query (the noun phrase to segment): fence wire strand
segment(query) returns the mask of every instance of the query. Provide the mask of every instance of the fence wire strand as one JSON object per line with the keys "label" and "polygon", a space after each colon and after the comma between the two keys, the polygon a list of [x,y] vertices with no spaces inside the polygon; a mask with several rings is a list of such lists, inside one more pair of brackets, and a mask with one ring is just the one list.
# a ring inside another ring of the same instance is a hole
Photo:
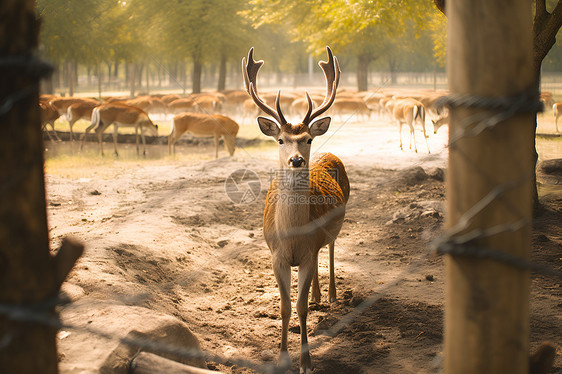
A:
{"label": "fence wire strand", "polygon": [[[329,343],[332,338],[352,324],[355,319],[371,307],[382,297],[418,270],[421,262],[433,253],[465,257],[475,259],[490,259],[518,269],[527,270],[556,278],[562,278],[562,272],[505,253],[492,248],[483,248],[474,243],[480,239],[487,238],[503,233],[515,232],[531,224],[529,220],[523,218],[484,229],[478,228],[466,232],[474,218],[496,201],[503,201],[502,197],[509,191],[529,181],[530,175],[525,178],[493,187],[484,197],[461,216],[457,224],[436,240],[431,243],[427,251],[412,259],[411,263],[395,279],[379,289],[347,314],[342,317],[311,344],[309,349],[318,349]],[[0,315],[17,322],[32,322],[57,329],[74,330],[94,335],[106,339],[113,340],[142,349],[151,349],[159,352],[170,353],[188,358],[198,358],[227,365],[235,365],[266,373],[281,373],[286,371],[271,363],[253,361],[240,357],[226,357],[208,352],[187,349],[142,338],[121,337],[118,333],[64,322],[51,311],[57,306],[67,305],[69,301],[56,297],[36,305],[0,304]],[[537,94],[526,92],[520,95],[502,98],[487,98],[449,95],[441,100],[440,105],[451,107],[477,108],[489,111],[469,118],[461,124],[462,131],[450,139],[449,147],[453,147],[460,138],[477,136],[484,131],[488,131],[502,122],[518,114],[536,113],[541,110]],[[50,67],[34,58],[15,57],[7,59],[0,59],[0,68],[12,68],[23,71],[26,75],[38,79],[53,71]],[[287,232],[287,236],[300,236],[321,229],[342,213],[342,209],[336,209],[306,225]],[[0,104],[0,117],[13,109],[16,103],[36,91],[37,86],[30,86],[2,100]],[[0,349],[7,347],[18,335],[17,328],[12,328],[0,337]],[[20,179],[1,187],[0,194],[13,187]],[[432,156],[423,157],[411,166],[421,166]],[[509,209],[518,213],[518,207],[507,204]],[[338,131],[349,122],[349,118],[336,130]],[[204,269],[194,272],[193,277],[197,277]],[[349,209],[362,208],[351,203]],[[491,115],[490,110],[499,112]],[[215,261],[222,261],[219,256]],[[448,151],[447,147],[440,152]],[[492,182],[492,178],[485,176]]]}

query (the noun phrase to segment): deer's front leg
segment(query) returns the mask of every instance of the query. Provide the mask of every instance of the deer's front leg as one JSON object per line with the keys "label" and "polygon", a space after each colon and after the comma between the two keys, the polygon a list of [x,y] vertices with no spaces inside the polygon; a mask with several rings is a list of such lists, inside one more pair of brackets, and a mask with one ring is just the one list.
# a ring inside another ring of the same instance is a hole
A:
{"label": "deer's front leg", "polygon": [[300,373],[309,373],[312,371],[312,367],[307,336],[307,325],[308,303],[308,296],[315,269],[315,264],[317,264],[317,258],[316,258],[310,262],[299,266],[299,276],[298,274],[299,282],[298,289],[299,289],[297,301],[297,311],[299,319],[301,336],[301,346],[300,369]]}
{"label": "deer's front leg", "polygon": [[281,263],[274,259],[273,266],[273,270],[277,281],[280,294],[280,306],[282,321],[282,327],[281,346],[279,360],[279,366],[285,368],[289,369],[291,365],[291,361],[288,352],[287,345],[289,321],[290,321],[291,311],[290,286],[291,278],[290,266]]}
{"label": "deer's front leg", "polygon": [[318,258],[316,261],[314,273],[312,281],[312,285],[311,300],[313,302],[320,303],[321,301],[321,291],[319,285],[318,264]]}
{"label": "deer's front leg", "polygon": [[115,122],[114,127],[113,138],[114,146],[114,150],[115,156],[118,156],[117,146],[118,130],[118,126]]}

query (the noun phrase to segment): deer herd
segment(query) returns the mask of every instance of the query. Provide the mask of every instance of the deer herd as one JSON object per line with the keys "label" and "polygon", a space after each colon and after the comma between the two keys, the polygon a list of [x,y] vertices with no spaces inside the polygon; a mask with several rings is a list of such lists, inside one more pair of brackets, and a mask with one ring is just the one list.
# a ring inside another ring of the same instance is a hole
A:
{"label": "deer herd", "polygon": [[[174,154],[176,142],[186,132],[196,137],[210,137],[215,139],[215,157],[219,155],[219,143],[221,136],[228,154],[233,155],[235,147],[235,141],[239,128],[239,124],[257,116],[264,111],[254,100],[247,91],[232,90],[223,92],[213,92],[183,96],[175,94],[145,95],[132,98],[108,97],[100,101],[92,98],[78,97],[64,97],[49,95],[41,95],[39,104],[43,128],[51,140],[60,140],[59,135],[55,130],[55,121],[64,118],[68,123],[70,141],[80,140],[82,148],[89,132],[94,132],[99,143],[99,151],[103,154],[103,134],[109,126],[113,125],[114,152],[118,155],[117,146],[118,128],[129,127],[135,129],[137,148],[139,153],[139,135],[145,148],[145,135],[156,137],[158,126],[152,122],[155,115],[171,122],[172,128],[167,140],[170,152]],[[399,131],[400,148],[403,149],[401,125],[407,124],[410,132],[410,148],[417,152],[414,129],[421,130],[428,150],[426,127],[426,112],[433,123],[434,134],[437,129],[448,121],[447,113],[436,110],[433,104],[440,95],[433,93],[410,94],[371,92],[359,93],[341,89],[327,112],[341,122],[346,122],[353,118],[357,121],[369,121],[373,115],[396,124]],[[314,109],[325,99],[317,91],[311,91],[306,98],[300,91],[288,90],[279,100],[279,104],[290,119],[306,111],[310,103]],[[78,139],[74,131],[74,123],[81,120],[92,123]],[[276,95],[268,92],[263,92],[260,99],[270,107],[275,105]]]}

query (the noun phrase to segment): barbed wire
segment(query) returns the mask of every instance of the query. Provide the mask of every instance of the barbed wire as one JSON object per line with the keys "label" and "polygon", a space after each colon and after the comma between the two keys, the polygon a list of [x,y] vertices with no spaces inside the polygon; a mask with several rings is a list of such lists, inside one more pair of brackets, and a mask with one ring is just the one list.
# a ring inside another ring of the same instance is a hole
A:
{"label": "barbed wire", "polygon": [[[153,341],[149,339],[121,337],[116,333],[61,322],[59,319],[50,315],[42,307],[1,304],[0,313],[15,321],[30,322],[45,324],[54,328],[80,331],[108,339],[115,340],[142,349],[152,349],[158,352],[171,353],[188,358],[198,358],[223,364],[229,366],[233,364],[260,372],[269,373],[280,373],[285,371],[271,363],[259,363],[235,357],[226,357],[212,353],[195,351]],[[501,225],[485,230],[473,231],[459,237],[455,237],[454,243],[450,243],[452,236],[445,236],[429,247],[439,254],[446,254],[490,259],[498,261],[520,269],[529,270],[552,276],[561,277],[558,271],[513,257],[492,249],[477,247],[471,244],[476,238],[488,237],[503,232],[514,232],[530,223],[524,220],[515,222]],[[317,349],[330,342],[330,339],[351,324],[356,318],[367,310],[382,297],[393,288],[398,286],[407,276],[412,274],[419,269],[420,261],[430,253],[429,249],[426,253],[412,260],[411,265],[374,294],[370,296],[357,306],[349,313],[345,315],[313,343],[309,345],[309,349]],[[520,180],[509,184],[498,186],[490,191],[487,195],[465,214],[450,232],[457,234],[467,228],[474,217],[496,201],[508,191],[521,185],[525,180]],[[301,235],[317,229],[333,219],[331,217],[342,213],[337,210],[329,216],[324,216],[290,234]],[[15,333],[10,331],[0,338],[0,349],[10,343]],[[44,306],[53,307],[53,300]],[[423,165],[423,158],[417,165]],[[351,209],[355,208],[352,203]]]}
{"label": "barbed wire", "polygon": [[[53,67],[49,64],[43,61],[33,54],[25,55],[13,55],[0,58],[0,69],[9,72],[11,72],[17,76],[25,76],[32,80],[39,81],[39,79],[49,76],[53,71]],[[13,108],[15,104],[37,92],[38,87],[35,83],[17,91],[6,97],[0,99],[0,117],[6,115]]]}
{"label": "barbed wire", "polygon": [[[507,192],[529,181],[530,175],[519,180],[496,186],[478,202],[461,216],[456,225],[439,238],[430,244],[428,251],[414,259],[408,268],[402,271],[393,281],[388,283],[341,318],[330,328],[326,331],[326,336],[318,338],[308,349],[318,349],[344,329],[382,297],[387,292],[397,286],[410,275],[419,269],[421,260],[433,251],[440,255],[462,256],[477,259],[490,259],[518,269],[533,271],[551,277],[562,278],[562,272],[494,249],[476,245],[477,240],[495,236],[501,233],[512,233],[530,225],[530,221],[523,218],[484,229],[479,228],[460,234],[468,229],[476,216],[481,213],[493,203],[499,200],[503,201],[511,211],[519,213],[520,209],[515,205],[506,203],[502,198]],[[198,358],[227,365],[233,364],[260,372],[269,373],[281,373],[285,370],[270,363],[261,363],[234,356],[226,357],[212,353],[178,347],[139,337],[131,338],[119,336],[117,332],[110,332],[90,327],[62,322],[52,311],[56,306],[67,305],[69,301],[58,298],[49,298],[42,303],[28,305],[14,304],[0,304],[0,315],[18,322],[32,322],[58,329],[66,329],[79,331],[116,341],[142,349],[150,349],[160,352],[169,353],[188,358]],[[461,125],[462,133],[450,139],[449,147],[454,145],[460,138],[476,136],[495,127],[500,123],[518,114],[537,112],[540,108],[536,102],[538,95],[524,93],[513,97],[497,98],[488,98],[450,95],[442,100],[443,104],[455,108],[476,108],[488,111],[498,111],[498,114],[482,113],[468,118]],[[21,57],[0,60],[0,67],[17,69],[29,76],[38,79],[53,70],[35,58]],[[305,235],[323,228],[342,213],[342,208],[337,208],[306,225],[287,232],[287,236]],[[2,100],[0,107],[0,116],[9,112],[17,102],[37,91],[37,86],[30,86]],[[9,345],[18,334],[12,329],[0,337],[0,349]],[[343,124],[338,127],[332,136],[343,128],[357,112],[354,112]],[[422,166],[428,159],[428,155],[412,166]],[[440,152],[448,152],[448,147],[444,147]],[[12,186],[19,182],[19,178],[10,184]],[[201,270],[192,274],[195,279]],[[351,203],[351,209],[358,207]],[[482,173],[487,179],[493,179]],[[463,158],[470,158],[464,153]],[[215,261],[222,261],[219,256]],[[327,143],[328,138],[320,147]]]}

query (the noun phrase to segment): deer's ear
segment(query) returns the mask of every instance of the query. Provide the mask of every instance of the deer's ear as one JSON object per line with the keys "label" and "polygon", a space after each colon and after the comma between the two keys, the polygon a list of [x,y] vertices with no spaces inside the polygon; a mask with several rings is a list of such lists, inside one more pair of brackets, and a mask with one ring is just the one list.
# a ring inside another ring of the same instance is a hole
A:
{"label": "deer's ear", "polygon": [[257,120],[259,126],[262,133],[268,136],[275,137],[275,138],[279,135],[280,129],[276,122],[264,117],[258,117]]}
{"label": "deer's ear", "polygon": [[317,120],[312,123],[309,127],[311,136],[314,137],[319,136],[325,134],[329,127],[331,121],[331,117],[325,117]]}

